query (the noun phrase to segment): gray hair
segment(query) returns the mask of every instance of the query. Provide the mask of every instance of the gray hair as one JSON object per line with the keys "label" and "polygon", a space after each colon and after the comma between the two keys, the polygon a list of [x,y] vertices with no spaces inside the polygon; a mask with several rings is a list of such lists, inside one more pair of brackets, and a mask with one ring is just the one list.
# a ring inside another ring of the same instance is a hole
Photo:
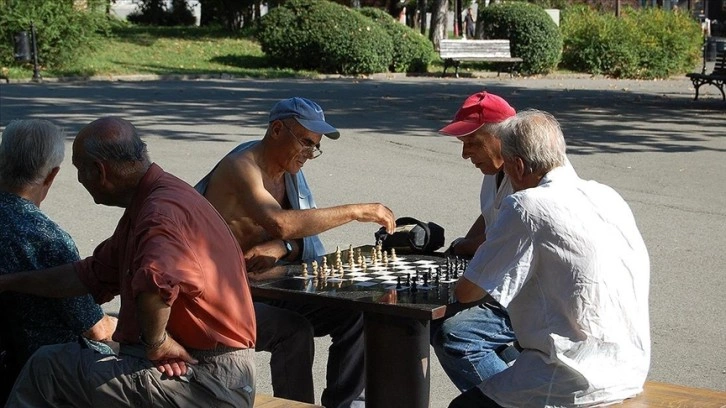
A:
{"label": "gray hair", "polygon": [[0,182],[7,188],[15,191],[32,184],[41,184],[54,167],[59,167],[63,160],[65,151],[64,136],[61,129],[47,120],[37,119],[11,121],[2,133],[2,140],[0,144]]}
{"label": "gray hair", "polygon": [[566,146],[563,134],[558,121],[549,113],[537,110],[525,110],[504,122],[499,133],[502,156],[506,159],[517,157],[522,159],[527,170],[531,173],[544,174],[557,167],[564,165],[566,158]]}
{"label": "gray hair", "polygon": [[124,173],[128,170],[124,164],[136,162],[146,163],[150,161],[147,150],[147,145],[141,139],[135,127],[126,121],[118,121],[120,122],[108,126],[115,127],[115,132],[126,133],[125,135],[116,134],[123,137],[88,137],[83,140],[83,147],[86,155],[93,160],[98,160],[107,161],[114,170]]}

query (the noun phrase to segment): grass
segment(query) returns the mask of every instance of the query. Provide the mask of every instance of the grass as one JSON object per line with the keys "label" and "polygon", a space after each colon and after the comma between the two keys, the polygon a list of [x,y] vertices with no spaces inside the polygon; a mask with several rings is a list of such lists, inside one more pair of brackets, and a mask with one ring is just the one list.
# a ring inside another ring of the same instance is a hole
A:
{"label": "grass", "polygon": [[[103,39],[93,52],[80,58],[71,65],[61,68],[41,68],[41,74],[44,78],[63,77],[117,76],[145,74],[168,75],[215,75],[226,74],[234,76],[243,76],[267,78],[294,77],[315,77],[317,73],[271,67],[260,47],[254,40],[230,34],[220,29],[201,27],[168,27],[120,26],[112,29],[112,37]],[[2,74],[11,79],[29,79],[32,75],[32,64],[21,67],[12,67]]]}

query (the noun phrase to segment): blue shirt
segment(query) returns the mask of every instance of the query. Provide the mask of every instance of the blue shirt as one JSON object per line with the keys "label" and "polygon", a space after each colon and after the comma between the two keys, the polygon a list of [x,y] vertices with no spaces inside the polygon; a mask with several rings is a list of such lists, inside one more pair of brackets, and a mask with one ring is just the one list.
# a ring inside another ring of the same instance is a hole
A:
{"label": "blue shirt", "polygon": [[[88,330],[103,317],[103,311],[93,300],[90,295],[66,298],[47,298],[11,292],[0,293],[0,307],[2,308],[3,336],[8,335],[19,363],[23,364],[36,349],[44,345],[77,341],[80,334]],[[73,262],[79,259],[78,251],[71,237],[49,218],[32,202],[11,193],[0,191],[0,273],[4,274],[48,268]]]}

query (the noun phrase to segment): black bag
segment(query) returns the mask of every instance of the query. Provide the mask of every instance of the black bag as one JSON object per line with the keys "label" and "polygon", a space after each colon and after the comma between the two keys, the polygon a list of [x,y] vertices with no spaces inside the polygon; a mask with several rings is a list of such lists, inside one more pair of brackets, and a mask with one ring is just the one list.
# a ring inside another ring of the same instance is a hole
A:
{"label": "black bag", "polygon": [[425,223],[411,217],[401,217],[396,220],[396,229],[393,234],[388,234],[382,226],[375,234],[376,242],[380,241],[384,250],[395,248],[397,252],[404,253],[408,253],[431,254],[443,246],[445,241],[444,228],[432,222]]}

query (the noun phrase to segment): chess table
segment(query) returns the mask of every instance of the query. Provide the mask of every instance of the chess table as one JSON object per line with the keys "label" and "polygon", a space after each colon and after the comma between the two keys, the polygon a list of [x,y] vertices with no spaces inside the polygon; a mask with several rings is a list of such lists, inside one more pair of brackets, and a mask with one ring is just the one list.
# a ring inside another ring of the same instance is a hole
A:
{"label": "chess table", "polygon": [[[342,275],[319,277],[311,270],[304,277],[301,265],[278,266],[251,280],[251,292],[256,299],[281,299],[316,304],[362,312],[364,316],[366,367],[366,407],[428,407],[430,388],[430,322],[453,314],[469,305],[462,305],[453,298],[454,278],[454,263],[441,256],[401,254],[395,262],[391,260],[387,266],[377,265],[368,260],[366,270],[346,264]],[[361,251],[367,255],[374,246],[355,247],[354,252]],[[464,263],[456,261],[457,277],[463,272]],[[340,254],[345,261],[348,257],[348,250]],[[427,285],[422,284],[425,273],[432,274],[427,276]],[[331,265],[333,254],[327,256]]]}

